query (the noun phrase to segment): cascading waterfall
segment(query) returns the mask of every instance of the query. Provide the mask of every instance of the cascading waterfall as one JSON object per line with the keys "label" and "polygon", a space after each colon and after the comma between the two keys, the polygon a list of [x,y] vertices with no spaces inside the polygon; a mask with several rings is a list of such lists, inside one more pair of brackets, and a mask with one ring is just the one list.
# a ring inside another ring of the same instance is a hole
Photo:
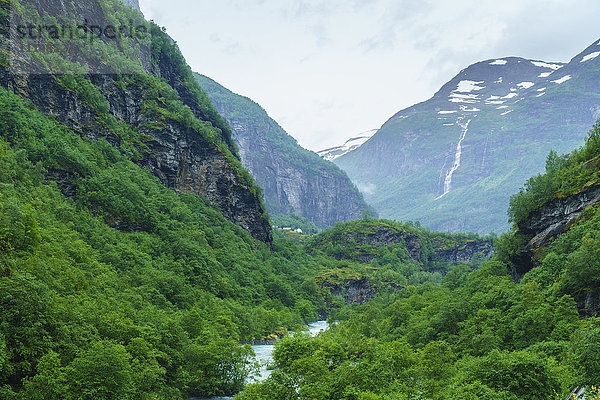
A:
{"label": "cascading waterfall", "polygon": [[462,143],[467,133],[469,124],[472,120],[468,120],[465,125],[461,125],[463,129],[462,133],[457,145],[455,154],[454,163],[446,175],[444,182],[444,192],[434,199],[437,200],[444,196],[450,191],[453,173],[460,167],[462,151]]}

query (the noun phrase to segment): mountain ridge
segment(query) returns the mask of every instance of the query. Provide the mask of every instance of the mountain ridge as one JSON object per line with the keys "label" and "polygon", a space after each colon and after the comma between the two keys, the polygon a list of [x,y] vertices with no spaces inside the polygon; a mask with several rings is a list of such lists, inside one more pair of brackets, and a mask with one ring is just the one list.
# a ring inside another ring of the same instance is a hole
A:
{"label": "mountain ridge", "polygon": [[[397,112],[368,140],[358,148],[334,160],[363,192],[365,198],[383,217],[401,220],[418,220],[431,229],[446,231],[500,232],[509,228],[506,216],[508,199],[531,174],[542,170],[546,154],[553,149],[560,153],[567,153],[583,142],[584,134],[600,115],[600,88],[596,82],[600,74],[597,52],[600,48],[596,41],[566,63],[550,62],[514,57],[490,59],[473,64],[462,70],[438,90],[432,98]],[[470,120],[468,132],[463,139],[463,126]],[[445,185],[449,178],[450,191],[445,191]]]}
{"label": "mountain ridge", "polygon": [[264,196],[268,211],[275,217],[279,215],[295,215],[306,218],[322,229],[332,226],[337,222],[361,218],[364,212],[370,209],[359,192],[344,172],[334,164],[322,159],[315,153],[302,147],[258,104],[249,98],[234,93],[206,76],[196,74],[196,79],[207,92],[215,106],[232,127],[235,140],[240,152],[242,165],[249,170],[264,191]]}
{"label": "mountain ridge", "polygon": [[[64,54],[80,58],[74,61],[57,58],[53,53],[11,53],[12,61],[0,65],[0,85],[30,100],[42,112],[52,115],[82,136],[93,140],[102,138],[128,154],[137,163],[146,167],[170,189],[202,195],[218,207],[226,218],[250,232],[255,238],[265,242],[272,242],[271,226],[262,201],[261,190],[247,171],[241,165],[230,127],[213,106],[208,97],[194,80],[189,67],[176,45],[163,29],[144,20],[142,14],[118,2],[105,2],[93,0],[77,3],[65,3],[60,0],[29,0],[29,6],[43,15],[54,15],[67,26],[79,23],[72,15],[77,15],[90,23],[107,24],[113,13],[150,33],[147,43],[141,40],[131,41],[127,38],[97,40],[93,53],[85,44],[63,36],[55,45],[71,49]],[[44,74],[33,70],[18,70],[19,66],[27,67],[41,61],[41,65],[50,65]],[[117,69],[108,73],[95,67],[111,64]],[[24,19],[46,18],[35,14],[24,14]],[[57,68],[61,73],[49,73]]]}

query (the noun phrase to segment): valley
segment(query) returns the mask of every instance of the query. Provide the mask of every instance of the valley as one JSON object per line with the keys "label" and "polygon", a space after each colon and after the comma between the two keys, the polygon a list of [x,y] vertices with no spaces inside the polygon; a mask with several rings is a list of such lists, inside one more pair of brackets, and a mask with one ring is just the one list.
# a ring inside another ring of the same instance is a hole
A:
{"label": "valley", "polygon": [[[353,135],[342,145],[316,153],[305,149],[257,103],[194,71],[169,29],[142,15],[144,5],[135,0],[2,0],[0,12],[0,399],[14,400],[284,400],[538,400],[599,397],[600,361],[600,126],[600,42],[595,42],[566,64],[510,57],[488,59],[463,69],[430,99],[398,112],[379,129]],[[73,37],[50,37],[51,50],[16,53],[13,21],[29,21],[32,25],[75,24],[81,19],[108,26],[127,24],[148,27],[151,37],[100,38],[92,43]],[[227,54],[248,52],[227,44]],[[311,8],[292,13],[298,20]],[[209,35],[214,42],[224,42],[221,36]]]}

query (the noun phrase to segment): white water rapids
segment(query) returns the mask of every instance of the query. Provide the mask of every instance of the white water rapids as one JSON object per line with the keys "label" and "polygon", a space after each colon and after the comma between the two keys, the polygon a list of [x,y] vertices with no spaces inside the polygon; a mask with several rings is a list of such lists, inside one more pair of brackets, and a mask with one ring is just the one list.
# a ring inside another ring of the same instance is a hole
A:
{"label": "white water rapids", "polygon": [[461,163],[462,149],[462,143],[466,136],[468,129],[469,124],[472,120],[468,120],[465,125],[460,125],[463,129],[459,140],[457,144],[454,160],[454,163],[446,175],[444,182],[444,192],[434,199],[437,200],[443,197],[450,191],[451,187],[452,177],[455,171],[459,168]]}

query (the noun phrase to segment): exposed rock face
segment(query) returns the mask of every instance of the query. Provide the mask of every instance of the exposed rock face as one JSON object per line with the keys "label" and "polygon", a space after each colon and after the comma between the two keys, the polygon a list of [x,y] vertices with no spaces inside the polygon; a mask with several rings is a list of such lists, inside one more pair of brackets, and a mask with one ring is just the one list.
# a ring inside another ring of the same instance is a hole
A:
{"label": "exposed rock face", "polygon": [[558,197],[546,203],[537,209],[527,218],[518,225],[519,232],[531,238],[519,258],[514,260],[514,273],[517,277],[527,272],[539,264],[540,249],[544,247],[553,239],[566,231],[581,218],[585,210],[600,204],[600,184],[597,183],[584,189],[578,193],[567,197]]}
{"label": "exposed rock face", "polygon": [[[91,139],[103,138],[116,147],[123,145],[123,139],[105,121],[107,114],[115,117],[118,123],[127,124],[133,133],[139,136],[147,148],[135,162],[145,166],[162,181],[164,185],[175,190],[203,195],[220,209],[225,217],[245,229],[256,239],[266,242],[272,242],[271,228],[257,188],[250,177],[240,168],[231,134],[231,129],[210,102],[207,95],[196,85],[190,85],[185,70],[185,62],[174,44],[170,44],[168,38],[157,37],[164,40],[152,51],[157,58],[151,67],[148,59],[150,51],[142,57],[142,64],[146,71],[160,77],[176,90],[182,103],[188,106],[196,118],[204,122],[207,130],[216,133],[221,131],[222,145],[168,115],[158,117],[150,115],[143,106],[145,100],[161,102],[152,88],[109,74],[94,74],[85,76],[108,102],[108,112],[98,111],[84,95],[69,90],[49,74],[29,74],[2,64],[0,68],[0,85],[31,101],[42,112],[52,116],[84,137]],[[63,0],[28,0],[27,4],[41,14],[45,13],[88,21],[103,26],[106,21],[104,9],[98,0],[81,0],[76,2]],[[56,180],[65,194],[72,195],[72,189],[68,184],[69,178],[51,170],[45,180]],[[3,24],[0,41],[3,50],[10,48],[6,28]],[[83,65],[94,62],[94,54],[83,51],[81,61]],[[18,54],[19,61],[28,66],[27,55]],[[129,0],[127,4],[139,9],[138,0]],[[235,156],[226,155],[226,145]]]}
{"label": "exposed rock face", "polygon": [[322,284],[321,289],[328,288],[332,296],[340,296],[344,298],[347,303],[358,304],[362,304],[375,297],[377,291],[370,278],[364,277],[360,279],[347,279],[340,283],[336,283],[325,280]]}
{"label": "exposed rock face", "polygon": [[327,228],[339,221],[347,221],[360,218],[365,210],[370,209],[346,174],[333,164],[320,158],[317,154],[304,149],[273,120],[266,113],[260,106],[249,99],[235,94],[208,78],[200,75],[196,75],[199,82],[209,95],[214,105],[229,122],[234,132],[234,138],[238,146],[243,166],[249,170],[263,190],[268,209],[271,214],[297,215],[307,218],[320,228]]}
{"label": "exposed rock face", "polygon": [[494,248],[492,240],[478,241],[472,240],[474,241],[467,241],[465,244],[447,249],[441,248],[435,251],[432,257],[433,261],[442,261],[447,264],[464,263],[468,263],[473,261],[477,257],[485,259],[490,259],[494,253]]}
{"label": "exposed rock face", "polygon": [[279,151],[271,146],[259,132],[253,132],[252,128],[237,121],[231,120],[243,165],[249,170],[263,189],[270,213],[294,214],[307,218],[320,228],[328,228],[338,221],[346,221],[359,218],[367,207],[358,193],[354,193],[352,184],[344,174],[324,168],[311,171],[305,168],[291,164],[280,157]]}
{"label": "exposed rock face", "polygon": [[[600,181],[586,187],[577,193],[566,197],[557,197],[547,202],[533,212],[524,220],[518,224],[518,231],[528,240],[520,255],[512,259],[513,278],[519,280],[532,269],[540,266],[544,254],[544,250],[552,240],[567,232],[572,226],[585,221],[595,215],[600,204]],[[588,290],[575,292],[573,296],[576,301],[580,314],[584,316],[595,315],[600,308],[600,288],[593,287]]]}
{"label": "exposed rock face", "polygon": [[[138,107],[145,94],[143,90],[130,85],[124,90],[117,86],[113,76],[103,75],[95,75],[90,77],[95,86],[99,88],[109,101],[112,115],[138,129],[138,132],[151,138],[146,144],[151,150],[139,163],[146,166],[168,187],[176,190],[200,194],[219,206],[225,217],[248,231],[256,238],[265,242],[272,241],[270,225],[263,215],[264,211],[259,198],[236,174],[229,161],[215,146],[208,142],[201,136],[173,121],[166,120],[160,132],[146,128],[148,119]],[[10,75],[4,70],[0,79],[2,85],[18,94],[31,100],[41,112],[55,116],[72,129],[89,139],[106,138],[112,145],[119,146],[120,139],[98,121],[96,113],[89,107],[74,93],[57,84],[53,77],[48,75]]]}
{"label": "exposed rock face", "polygon": [[139,0],[122,0],[124,4],[125,4],[131,7],[136,10],[140,11]]}
{"label": "exposed rock face", "polygon": [[[369,229],[354,231],[344,231],[340,237],[336,237],[333,241],[334,244],[353,243],[372,246],[373,250],[381,246],[387,246],[399,244],[404,244],[411,258],[418,263],[428,261],[446,264],[453,264],[461,262],[468,263],[472,261],[477,257],[488,259],[492,257],[494,252],[493,242],[489,240],[468,240],[452,242],[448,244],[443,241],[441,237],[433,239],[432,247],[433,253],[428,255],[428,260],[424,260],[422,251],[424,246],[420,237],[413,233],[403,231],[386,225],[375,224],[367,227]],[[376,251],[370,251],[364,248],[357,248],[356,253],[350,256],[352,260],[368,263],[378,256]],[[347,258],[348,254],[343,256]]]}

